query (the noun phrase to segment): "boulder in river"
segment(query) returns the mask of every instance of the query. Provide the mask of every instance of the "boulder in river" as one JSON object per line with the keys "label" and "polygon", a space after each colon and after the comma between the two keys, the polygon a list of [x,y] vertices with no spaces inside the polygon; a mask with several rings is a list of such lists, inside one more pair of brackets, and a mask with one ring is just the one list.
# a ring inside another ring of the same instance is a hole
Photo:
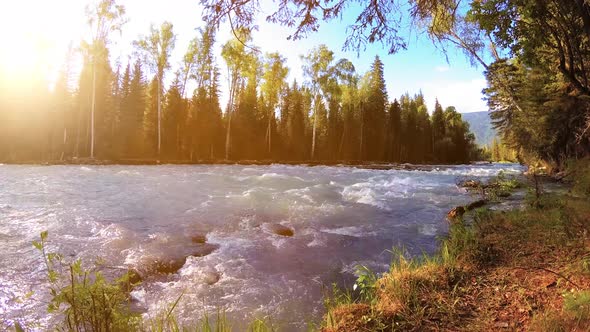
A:
{"label": "boulder in river", "polygon": [[203,274],[203,282],[209,285],[212,285],[216,283],[220,280],[221,276],[220,273],[219,273],[215,271],[208,271]]}
{"label": "boulder in river", "polygon": [[185,264],[188,256],[198,257],[202,257],[210,254],[219,248],[219,245],[206,243],[195,245],[190,245],[182,250],[182,251],[168,256],[164,255],[159,255],[150,259],[146,257],[135,273],[140,280],[156,275],[167,275],[177,273]]}
{"label": "boulder in river", "polygon": [[219,245],[207,243],[203,243],[194,249],[193,250],[190,256],[198,257],[202,257],[210,254],[219,248]]}
{"label": "boulder in river", "polygon": [[155,272],[162,274],[172,274],[176,273],[179,269],[183,267],[186,262],[186,257],[178,257],[180,258],[168,259],[161,259],[154,261],[154,262],[151,268]]}
{"label": "boulder in river", "polygon": [[194,234],[190,236],[192,243],[200,244],[203,244],[207,242],[207,238],[205,234],[203,234],[197,233],[199,234]]}
{"label": "boulder in river", "polygon": [[467,211],[469,211],[483,206],[488,202],[485,200],[479,200],[474,202],[473,202],[467,205],[465,209]]}
{"label": "boulder in river", "polygon": [[266,226],[267,230],[273,233],[281,236],[290,237],[294,235],[294,231],[290,228],[282,225],[280,224],[267,224]]}

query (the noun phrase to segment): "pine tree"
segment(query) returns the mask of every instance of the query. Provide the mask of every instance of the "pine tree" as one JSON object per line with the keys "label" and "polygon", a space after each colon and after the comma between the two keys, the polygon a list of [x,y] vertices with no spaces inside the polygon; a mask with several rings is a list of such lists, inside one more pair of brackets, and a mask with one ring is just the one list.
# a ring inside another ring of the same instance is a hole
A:
{"label": "pine tree", "polygon": [[377,161],[383,159],[384,155],[384,143],[385,139],[384,135],[385,125],[385,110],[387,102],[387,94],[383,70],[383,64],[377,55],[367,76],[366,101],[363,108],[362,127],[370,130],[363,130],[364,151],[363,156],[365,160]]}
{"label": "pine tree", "polygon": [[396,98],[390,106],[388,112],[388,119],[387,136],[388,140],[387,145],[387,155],[386,160],[390,162],[400,162],[401,140],[401,131],[402,127],[401,118],[401,106]]}
{"label": "pine tree", "polygon": [[432,133],[434,154],[436,161],[444,161],[445,157],[443,154],[443,150],[440,146],[442,141],[446,135],[445,121],[443,109],[438,100],[436,98],[434,111],[432,115],[432,127],[433,135]]}
{"label": "pine tree", "polygon": [[185,112],[184,101],[181,95],[181,84],[178,73],[175,79],[165,95],[162,120],[163,124],[163,130],[166,134],[162,143],[163,156],[171,159],[175,159],[179,157],[181,151],[184,125],[186,121],[186,116]]}

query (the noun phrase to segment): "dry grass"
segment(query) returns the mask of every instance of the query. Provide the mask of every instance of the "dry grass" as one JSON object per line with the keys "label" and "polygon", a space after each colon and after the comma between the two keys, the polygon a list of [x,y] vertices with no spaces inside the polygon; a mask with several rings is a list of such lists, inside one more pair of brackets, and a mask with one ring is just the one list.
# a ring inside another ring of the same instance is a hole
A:
{"label": "dry grass", "polygon": [[443,242],[439,256],[411,260],[401,256],[392,265],[391,270],[375,282],[375,300],[371,303],[355,303],[329,309],[330,322],[326,331],[494,331],[502,330],[521,331],[590,331],[590,218],[590,199],[567,196],[545,196],[542,209],[530,208],[520,211],[498,212],[477,211],[472,225],[467,226],[460,222],[452,224],[449,238]]}

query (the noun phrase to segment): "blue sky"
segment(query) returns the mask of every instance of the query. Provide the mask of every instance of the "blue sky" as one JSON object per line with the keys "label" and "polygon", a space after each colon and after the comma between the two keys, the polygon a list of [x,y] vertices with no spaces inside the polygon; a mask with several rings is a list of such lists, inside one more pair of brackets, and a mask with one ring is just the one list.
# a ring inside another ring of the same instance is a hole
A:
{"label": "blue sky", "polygon": [[[422,91],[431,110],[436,97],[445,106],[453,105],[461,112],[485,111],[486,107],[480,91],[486,86],[481,67],[473,68],[461,52],[452,49],[448,54],[448,64],[444,55],[431,44],[425,36],[420,36],[408,30],[404,34],[409,40],[408,50],[391,55],[379,44],[369,45],[366,50],[345,52],[341,50],[345,40],[347,23],[355,18],[356,12],[352,9],[346,12],[342,20],[334,20],[328,23],[322,23],[319,31],[302,40],[292,41],[286,39],[293,30],[264,22],[265,13],[261,15],[258,31],[254,32],[254,44],[264,52],[277,51],[287,58],[291,70],[289,79],[303,80],[300,56],[319,44],[325,44],[335,52],[336,58],[346,57],[353,62],[359,73],[367,72],[376,54],[380,56],[385,66],[385,76],[390,100],[406,92],[413,94]],[[0,52],[0,66],[4,61],[4,67],[16,67],[6,63],[18,61],[24,68],[30,59],[23,58],[23,54],[35,49],[26,44],[36,38],[44,40],[43,59],[56,71],[70,41],[78,42],[86,33],[84,7],[88,1],[72,0],[19,0],[0,5],[0,29],[14,32],[1,36],[3,44],[17,45],[9,51],[5,47]],[[124,26],[122,36],[114,35],[111,50],[112,60],[125,64],[132,49],[131,42],[148,31],[150,23],[160,24],[164,21],[172,22],[178,39],[171,63],[175,71],[190,39],[196,35],[195,28],[201,25],[201,9],[197,0],[175,0],[159,1],[121,0],[117,2],[126,7],[129,22]],[[217,53],[220,54],[220,45],[232,37],[227,24],[219,31]],[[227,89],[226,78],[222,78],[222,94]],[[225,65],[221,57],[218,63],[225,74]],[[264,2],[263,7],[272,7],[271,3]]]}

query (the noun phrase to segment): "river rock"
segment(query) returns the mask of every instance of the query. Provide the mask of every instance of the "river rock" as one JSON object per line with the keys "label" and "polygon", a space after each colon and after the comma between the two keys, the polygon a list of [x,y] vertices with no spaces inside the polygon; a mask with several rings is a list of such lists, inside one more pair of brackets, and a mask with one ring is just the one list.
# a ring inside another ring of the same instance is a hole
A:
{"label": "river rock", "polygon": [[213,244],[205,243],[194,246],[189,246],[186,250],[185,254],[172,255],[171,257],[161,257],[153,258],[150,260],[144,261],[145,263],[138,267],[137,275],[143,279],[153,275],[167,275],[177,273],[185,264],[188,256],[202,257],[210,254],[219,248],[219,245]]}
{"label": "river rock", "polygon": [[190,256],[198,257],[202,257],[210,254],[219,248],[219,245],[216,244],[204,243],[193,249],[193,250]]}
{"label": "river rock", "polygon": [[290,228],[282,225],[280,224],[267,224],[266,226],[267,230],[273,233],[281,236],[290,237],[294,235],[294,231]]}
{"label": "river rock", "polygon": [[220,280],[221,276],[220,273],[219,273],[215,271],[208,271],[204,273],[203,274],[203,279],[202,277],[203,282],[209,285],[212,285],[216,283]]}
{"label": "river rock", "polygon": [[176,273],[179,269],[183,267],[186,262],[186,256],[181,258],[169,259],[161,259],[154,262],[152,266],[152,270],[160,274],[172,274]]}
{"label": "river rock", "polygon": [[207,238],[205,234],[195,234],[190,237],[193,244],[194,243],[199,244],[203,244],[207,242]]}
{"label": "river rock", "polygon": [[473,202],[466,206],[465,210],[468,211],[484,206],[487,202],[486,200],[480,200]]}
{"label": "river rock", "polygon": [[458,206],[454,208],[447,213],[447,217],[452,220],[458,218],[462,217],[465,212],[465,208],[462,206]]}
{"label": "river rock", "polygon": [[141,283],[143,281],[142,277],[137,270],[133,269],[129,269],[127,273],[128,273],[128,281],[131,286]]}

